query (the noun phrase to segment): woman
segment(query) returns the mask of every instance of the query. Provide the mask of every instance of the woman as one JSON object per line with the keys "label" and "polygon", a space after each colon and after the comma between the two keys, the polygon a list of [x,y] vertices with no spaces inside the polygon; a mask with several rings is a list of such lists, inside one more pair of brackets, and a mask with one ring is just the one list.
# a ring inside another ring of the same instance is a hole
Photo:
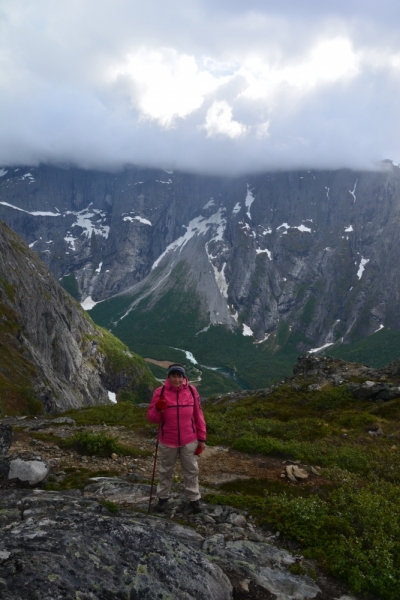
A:
{"label": "woman", "polygon": [[168,369],[165,384],[155,390],[146,418],[152,423],[160,424],[159,431],[159,480],[157,488],[158,504],[155,509],[161,512],[165,511],[170,491],[176,461],[179,455],[184,481],[184,490],[193,511],[197,513],[201,512],[198,473],[197,455],[201,453],[205,447],[206,433],[206,427],[198,393],[195,387],[189,385],[184,367],[179,364],[172,364]]}

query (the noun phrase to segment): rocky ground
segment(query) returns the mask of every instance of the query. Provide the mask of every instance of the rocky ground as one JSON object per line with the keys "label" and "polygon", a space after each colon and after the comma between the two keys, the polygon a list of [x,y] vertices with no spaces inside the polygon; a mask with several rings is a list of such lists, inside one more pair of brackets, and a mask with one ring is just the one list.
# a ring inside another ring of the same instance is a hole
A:
{"label": "rocky ground", "polygon": [[[118,598],[180,600],[264,600],[352,600],[344,586],[328,578],[276,532],[259,528],[247,513],[236,509],[203,503],[203,514],[193,515],[182,493],[179,470],[165,514],[157,515],[153,507],[147,516],[154,456],[135,459],[123,456],[108,458],[84,456],[39,439],[41,435],[65,438],[80,430],[70,418],[48,419],[9,418],[2,421],[13,426],[13,436],[9,454],[15,459],[43,461],[51,466],[50,480],[60,483],[69,473],[90,472],[95,473],[82,490],[52,491],[23,489],[13,486],[4,488],[0,497],[0,526],[3,530],[0,545],[0,591],[5,600],[73,598],[77,589],[80,600]],[[284,479],[288,485],[312,485],[321,479],[316,466],[302,465],[264,457],[252,457],[221,447],[208,447],[199,458],[202,492],[215,491],[222,482],[251,477],[273,480]],[[90,426],[90,430],[117,436],[121,442],[154,452],[154,440],[122,427]],[[113,471],[113,477],[94,476],[103,471]]]}
{"label": "rocky ground", "polygon": [[[72,419],[69,423],[52,425],[52,421],[38,419],[32,420],[26,419],[10,418],[3,421],[12,424],[14,431],[10,453],[25,456],[39,456],[51,464],[54,478],[61,479],[65,473],[65,469],[87,469],[91,471],[110,470],[121,476],[137,474],[148,479],[152,476],[154,461],[155,440],[145,436],[140,432],[134,432],[122,426],[111,427],[106,425],[96,426],[76,427]],[[318,472],[318,466],[293,464],[295,468],[305,471],[296,481],[291,481],[288,473],[290,462],[275,458],[262,456],[252,456],[219,446],[208,446],[199,458],[200,474],[200,483],[205,486],[217,486],[223,483],[239,479],[252,478],[272,480],[283,479],[289,484],[310,485],[321,482],[321,477]],[[43,435],[60,437],[64,439],[74,434],[78,430],[90,431],[116,437],[123,444],[134,446],[151,453],[148,458],[135,458],[114,455],[108,458],[81,456],[76,452],[62,449],[55,443],[47,443],[38,438]],[[179,464],[176,471],[176,478],[180,479]]]}

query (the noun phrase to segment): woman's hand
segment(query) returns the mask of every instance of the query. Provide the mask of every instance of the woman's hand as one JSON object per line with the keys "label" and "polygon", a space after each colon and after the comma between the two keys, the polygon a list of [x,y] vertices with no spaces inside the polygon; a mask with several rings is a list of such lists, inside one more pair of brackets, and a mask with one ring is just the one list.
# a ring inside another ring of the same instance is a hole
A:
{"label": "woman's hand", "polygon": [[155,404],[155,408],[159,411],[162,411],[166,409],[167,407],[167,403],[164,397],[160,397]]}
{"label": "woman's hand", "polygon": [[203,451],[205,449],[205,445],[206,445],[204,441],[198,441],[198,445],[194,453],[196,455],[200,455]]}

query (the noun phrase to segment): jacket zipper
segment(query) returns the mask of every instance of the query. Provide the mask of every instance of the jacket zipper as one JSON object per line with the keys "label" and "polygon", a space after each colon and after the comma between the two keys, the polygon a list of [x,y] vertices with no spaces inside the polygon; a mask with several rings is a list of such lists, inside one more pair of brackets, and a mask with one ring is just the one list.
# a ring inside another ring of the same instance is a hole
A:
{"label": "jacket zipper", "polygon": [[179,409],[179,388],[177,388],[177,393],[176,391],[177,397],[177,416],[178,434],[178,444],[179,448],[181,446],[180,433],[180,428]]}

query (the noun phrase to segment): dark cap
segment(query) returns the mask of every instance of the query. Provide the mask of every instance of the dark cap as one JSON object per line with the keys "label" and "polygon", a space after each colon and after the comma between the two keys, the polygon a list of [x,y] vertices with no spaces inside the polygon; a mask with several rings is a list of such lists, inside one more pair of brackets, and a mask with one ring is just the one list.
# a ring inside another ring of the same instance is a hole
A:
{"label": "dark cap", "polygon": [[183,377],[187,377],[186,376],[185,368],[182,365],[178,364],[174,364],[169,366],[167,373],[167,377],[169,377],[170,374],[174,372],[177,372],[183,375]]}

